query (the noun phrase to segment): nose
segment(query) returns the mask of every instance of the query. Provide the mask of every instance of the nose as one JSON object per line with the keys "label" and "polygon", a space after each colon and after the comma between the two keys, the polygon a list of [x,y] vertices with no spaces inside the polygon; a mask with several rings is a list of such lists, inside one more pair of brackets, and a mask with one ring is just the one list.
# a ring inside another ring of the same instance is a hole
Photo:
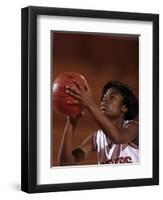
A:
{"label": "nose", "polygon": [[108,101],[106,97],[104,96],[102,100],[102,103],[107,103]]}
{"label": "nose", "polygon": [[101,106],[106,106],[107,102],[108,103],[107,99],[103,99],[101,103]]}

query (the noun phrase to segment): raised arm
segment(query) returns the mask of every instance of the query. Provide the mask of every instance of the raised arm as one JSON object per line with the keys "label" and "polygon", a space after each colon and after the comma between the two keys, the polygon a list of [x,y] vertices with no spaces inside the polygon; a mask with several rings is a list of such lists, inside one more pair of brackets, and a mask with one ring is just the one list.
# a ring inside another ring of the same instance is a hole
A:
{"label": "raised arm", "polygon": [[85,159],[89,153],[93,151],[92,138],[92,134],[85,139],[81,145],[73,149],[72,146],[72,141],[74,133],[76,128],[77,122],[80,119],[78,118],[68,118],[63,134],[63,136],[61,142],[59,151],[58,156],[59,165],[73,165],[77,164],[81,161]]}

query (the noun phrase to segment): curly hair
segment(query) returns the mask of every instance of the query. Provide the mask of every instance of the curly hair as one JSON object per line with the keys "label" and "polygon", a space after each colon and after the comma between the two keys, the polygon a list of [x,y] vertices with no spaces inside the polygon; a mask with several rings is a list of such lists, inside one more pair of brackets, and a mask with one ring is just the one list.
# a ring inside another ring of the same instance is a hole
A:
{"label": "curly hair", "polygon": [[129,110],[125,113],[124,118],[126,120],[131,120],[135,118],[138,114],[139,107],[138,104],[138,100],[137,98],[132,91],[128,86],[124,84],[119,81],[110,81],[106,83],[103,88],[102,92],[101,101],[103,97],[108,90],[109,88],[113,88],[115,89],[122,95],[123,99],[123,103],[128,109]]}

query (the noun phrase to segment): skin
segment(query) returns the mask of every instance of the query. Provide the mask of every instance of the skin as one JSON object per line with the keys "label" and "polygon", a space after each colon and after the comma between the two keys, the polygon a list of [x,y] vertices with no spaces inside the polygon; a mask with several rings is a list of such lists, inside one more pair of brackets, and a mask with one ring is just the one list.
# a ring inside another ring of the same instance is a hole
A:
{"label": "skin", "polygon": [[[124,119],[124,115],[127,111],[127,107],[123,103],[123,98],[121,94],[117,92],[114,88],[110,88],[105,94],[101,102],[100,108],[96,105],[93,99],[92,95],[91,90],[87,82],[85,82],[85,88],[81,87],[75,80],[73,80],[75,87],[66,86],[66,93],[74,98],[74,101],[70,102],[67,102],[67,104],[71,104],[80,105],[84,106],[89,112],[92,116],[96,122],[103,131],[105,135],[111,139],[113,143],[118,144],[126,144],[137,140],[138,136],[138,125],[133,123],[129,123],[124,129],[122,126]],[[58,158],[60,165],[69,165],[76,164],[87,157],[89,153],[93,152],[92,139],[92,134],[87,137],[80,146],[73,150],[71,144],[72,138],[77,125],[79,120],[83,116],[83,112],[77,116],[72,117],[68,117],[66,126],[65,127],[59,151]]]}

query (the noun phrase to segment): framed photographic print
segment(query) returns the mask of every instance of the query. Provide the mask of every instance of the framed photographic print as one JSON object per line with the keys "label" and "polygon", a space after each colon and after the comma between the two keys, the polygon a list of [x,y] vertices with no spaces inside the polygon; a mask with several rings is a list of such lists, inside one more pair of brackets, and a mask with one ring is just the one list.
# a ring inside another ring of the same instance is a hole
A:
{"label": "framed photographic print", "polygon": [[22,68],[22,135],[21,143],[22,147],[21,162],[21,190],[29,193],[59,191],[108,188],[155,185],[159,185],[159,15],[157,14],[104,11],[30,6],[22,9],[22,60],[21,64]]}

